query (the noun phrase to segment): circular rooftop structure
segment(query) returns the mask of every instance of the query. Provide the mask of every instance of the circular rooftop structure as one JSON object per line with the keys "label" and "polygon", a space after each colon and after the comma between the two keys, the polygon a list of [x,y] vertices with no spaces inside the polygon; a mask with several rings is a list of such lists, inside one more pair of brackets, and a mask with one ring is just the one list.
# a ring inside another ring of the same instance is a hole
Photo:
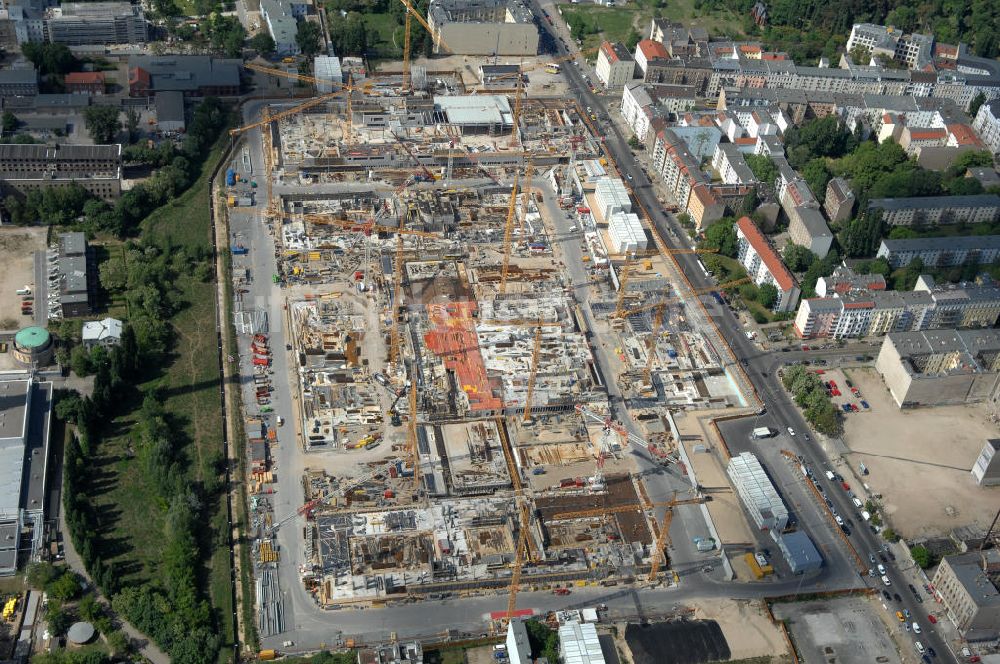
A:
{"label": "circular rooftop structure", "polygon": [[11,350],[11,355],[20,365],[38,367],[48,365],[52,359],[53,351],[53,345],[50,333],[44,328],[37,326],[31,326],[22,329],[16,333]]}
{"label": "circular rooftop structure", "polygon": [[78,645],[82,645],[88,643],[94,638],[96,631],[94,627],[91,623],[82,621],[72,624],[67,633],[67,638],[70,643]]}
{"label": "circular rooftop structure", "polygon": [[44,328],[36,326],[31,326],[22,329],[15,334],[15,344],[26,350],[34,350],[48,347],[51,342],[51,337],[48,331]]}

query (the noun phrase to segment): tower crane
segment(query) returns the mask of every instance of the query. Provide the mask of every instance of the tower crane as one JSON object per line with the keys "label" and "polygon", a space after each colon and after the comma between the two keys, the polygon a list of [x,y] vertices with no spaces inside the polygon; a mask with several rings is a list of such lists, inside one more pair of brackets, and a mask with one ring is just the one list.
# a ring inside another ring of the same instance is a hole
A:
{"label": "tower crane", "polygon": [[444,47],[448,52],[452,52],[451,48],[439,34],[436,35],[431,27],[420,13],[415,9],[410,0],[400,0],[406,9],[404,24],[403,74],[402,93],[407,95],[412,89],[410,73],[411,47],[411,31],[412,19],[414,18],[425,28],[432,39],[436,39],[439,47]]}
{"label": "tower crane", "polygon": [[523,421],[528,421],[530,418],[534,388],[537,375],[541,344],[542,332],[542,327],[535,327],[535,332],[530,371],[528,379],[524,409]]}
{"label": "tower crane", "polygon": [[[645,304],[637,307],[610,314],[609,318],[624,318],[665,305],[685,302],[685,298],[681,297],[668,298],[670,299]],[[714,286],[696,289],[691,290],[691,295],[699,295],[718,290],[729,288],[752,280],[748,277],[737,279]]]}
{"label": "tower crane", "polygon": [[505,295],[508,276],[511,251],[511,239],[513,223],[517,201],[517,197],[519,172],[515,174],[504,231],[503,249],[504,253],[501,274],[501,278],[498,289],[499,295]]}
{"label": "tower crane", "polygon": [[661,455],[658,454],[655,447],[639,436],[631,432],[620,423],[614,420],[609,416],[604,416],[589,409],[582,404],[576,404],[575,410],[587,419],[602,424],[606,430],[613,431],[618,434],[622,441],[626,446],[630,444],[639,447],[644,448],[652,455],[662,456],[665,460],[676,464],[678,460],[675,455],[668,453]]}
{"label": "tower crane", "polygon": [[664,318],[665,310],[665,305],[661,304],[656,310],[650,335],[647,344],[647,361],[643,373],[643,384],[650,383],[653,361],[656,355],[656,349],[657,337]]}
{"label": "tower crane", "polygon": [[705,503],[705,498],[702,496],[686,499],[675,499],[666,504],[666,508],[662,522],[660,522],[654,550],[652,554],[651,566],[648,581],[651,583],[655,582],[660,568],[666,561],[666,547],[669,543],[669,529],[672,522],[673,514],[673,508],[680,505]]}

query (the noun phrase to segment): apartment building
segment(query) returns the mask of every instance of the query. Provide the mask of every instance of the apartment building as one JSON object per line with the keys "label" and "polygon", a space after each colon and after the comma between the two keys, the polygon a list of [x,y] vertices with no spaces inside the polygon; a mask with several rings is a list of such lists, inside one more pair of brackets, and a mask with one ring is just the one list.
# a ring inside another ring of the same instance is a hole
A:
{"label": "apartment building", "polygon": [[67,92],[73,94],[104,95],[106,82],[104,72],[72,72],[65,75],[64,82],[65,88]]}
{"label": "apartment building", "polygon": [[712,167],[722,181],[728,184],[756,184],[757,180],[744,159],[743,153],[738,146],[732,143],[718,143],[712,161]]}
{"label": "apartment building", "polygon": [[617,90],[625,86],[633,77],[635,69],[635,61],[624,45],[619,42],[604,41],[600,47],[595,68],[595,73],[599,81],[609,90]]}
{"label": "apartment building", "polygon": [[634,60],[645,78],[647,71],[648,65],[651,61],[660,60],[668,60],[670,57],[665,47],[661,43],[648,39],[643,39],[637,43]]}
{"label": "apartment building", "polygon": [[856,200],[855,194],[844,179],[838,176],[833,178],[828,182],[823,207],[828,219],[832,222],[838,223],[850,220]]}
{"label": "apartment building", "polygon": [[972,403],[986,400],[997,386],[1000,375],[1000,334],[995,330],[941,330],[890,333],[884,339],[875,366],[899,408]]}
{"label": "apartment building", "polygon": [[1000,98],[982,104],[974,120],[972,127],[987,148],[995,155],[1000,155]]}
{"label": "apartment building", "polygon": [[76,183],[103,200],[112,201],[121,194],[121,145],[30,145],[6,144],[0,146],[0,189],[6,194],[16,192],[21,195],[27,195],[30,191],[51,187],[66,187]]}
{"label": "apartment building", "polygon": [[88,245],[84,232],[71,232],[59,235],[58,252],[59,278],[59,303],[64,317],[88,316],[92,313],[94,297],[97,291],[98,279],[93,250]]}
{"label": "apartment building", "polygon": [[744,216],[737,221],[736,226],[738,249],[737,259],[746,269],[753,282],[759,286],[772,283],[778,290],[778,298],[773,307],[773,311],[793,311],[798,302],[800,290],[794,278],[782,261],[779,255],[753,221],[748,217]]}
{"label": "apartment building", "polygon": [[712,60],[706,57],[689,57],[687,58],[657,59],[649,60],[643,72],[643,79],[647,84],[656,85],[662,84],[691,86],[698,96],[710,96],[714,99],[718,94],[718,90],[709,93],[710,85],[714,75]]}
{"label": "apartment building", "polygon": [[817,206],[797,205],[787,209],[789,238],[793,244],[807,248],[820,259],[825,258],[831,248],[833,240],[833,234]]}
{"label": "apartment building", "polygon": [[622,116],[639,141],[645,142],[648,136],[652,121],[655,117],[653,101],[646,89],[645,84],[641,81],[632,81],[625,84],[622,97],[621,110]]}
{"label": "apartment building", "polygon": [[997,640],[1000,636],[1000,550],[995,548],[943,557],[933,580],[934,588],[946,608],[949,619],[954,623],[962,637],[971,642]]}
{"label": "apartment building", "polygon": [[912,226],[965,223],[969,224],[984,223],[993,223],[1000,219],[1000,195],[982,195],[922,197],[879,199],[871,199],[868,204],[868,212],[879,211],[885,223],[891,226]]}
{"label": "apartment building", "polygon": [[282,0],[260,0],[260,13],[268,32],[274,41],[276,53],[283,56],[292,56],[297,55],[301,52],[297,42],[298,22],[299,18],[293,10],[293,4]]}
{"label": "apartment building", "polygon": [[877,253],[877,258],[885,258],[893,268],[905,266],[918,257],[926,267],[949,267],[967,263],[988,264],[1000,261],[1000,235],[961,237],[898,239],[883,239]]}
{"label": "apartment building", "polygon": [[847,338],[884,335],[893,332],[915,331],[956,328],[960,329],[993,327],[1000,318],[1000,289],[991,283],[938,286],[929,275],[921,275],[913,291],[907,292],[886,291],[884,279],[876,279],[874,275],[855,275],[846,267],[829,280],[816,283],[819,297],[802,300],[792,327],[800,338]]}
{"label": "apartment building", "polygon": [[88,2],[84,3],[67,3],[47,10],[45,22],[48,41],[70,45],[103,44],[128,44],[145,43],[148,39],[148,25],[141,6],[123,2]]}
{"label": "apartment building", "polygon": [[656,107],[664,112],[679,116],[684,113],[695,108],[696,102],[696,90],[694,86],[690,85],[656,84],[650,84],[647,89]]}
{"label": "apartment building", "polygon": [[846,47],[848,52],[857,47],[868,49],[873,57],[883,57],[905,64],[912,69],[921,68],[932,63],[934,40],[932,36],[915,33],[907,35],[889,26],[862,23],[853,25]]}

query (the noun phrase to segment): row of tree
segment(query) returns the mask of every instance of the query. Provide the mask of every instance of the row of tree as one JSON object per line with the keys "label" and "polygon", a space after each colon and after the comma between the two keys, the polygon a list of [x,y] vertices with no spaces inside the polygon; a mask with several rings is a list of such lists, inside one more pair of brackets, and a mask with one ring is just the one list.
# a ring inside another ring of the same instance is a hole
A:
{"label": "row of tree", "polygon": [[814,373],[801,365],[794,365],[785,369],[782,377],[782,381],[786,389],[790,392],[798,406],[802,409],[807,420],[816,430],[828,435],[834,435],[840,432],[840,416],[836,408],[827,394],[820,378]]}

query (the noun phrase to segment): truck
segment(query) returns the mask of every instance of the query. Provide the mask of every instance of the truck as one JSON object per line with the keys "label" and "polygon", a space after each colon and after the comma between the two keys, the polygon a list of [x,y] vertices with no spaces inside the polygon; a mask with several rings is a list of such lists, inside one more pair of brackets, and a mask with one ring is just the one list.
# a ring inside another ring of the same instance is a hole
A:
{"label": "truck", "polygon": [[265,357],[260,357],[258,356],[253,358],[252,363],[256,366],[269,366],[270,362],[269,358]]}
{"label": "truck", "polygon": [[238,244],[231,247],[231,251],[233,255],[248,255],[248,248],[242,245]]}
{"label": "truck", "polygon": [[236,173],[234,169],[230,168],[226,170],[226,185],[230,187],[236,185]]}
{"label": "truck", "polygon": [[706,552],[714,550],[716,545],[716,542],[714,538],[706,537],[695,538],[695,543],[697,551],[702,552]]}
{"label": "truck", "polygon": [[751,435],[751,439],[760,439],[773,437],[776,433],[776,431],[768,427],[757,427],[752,430]]}

